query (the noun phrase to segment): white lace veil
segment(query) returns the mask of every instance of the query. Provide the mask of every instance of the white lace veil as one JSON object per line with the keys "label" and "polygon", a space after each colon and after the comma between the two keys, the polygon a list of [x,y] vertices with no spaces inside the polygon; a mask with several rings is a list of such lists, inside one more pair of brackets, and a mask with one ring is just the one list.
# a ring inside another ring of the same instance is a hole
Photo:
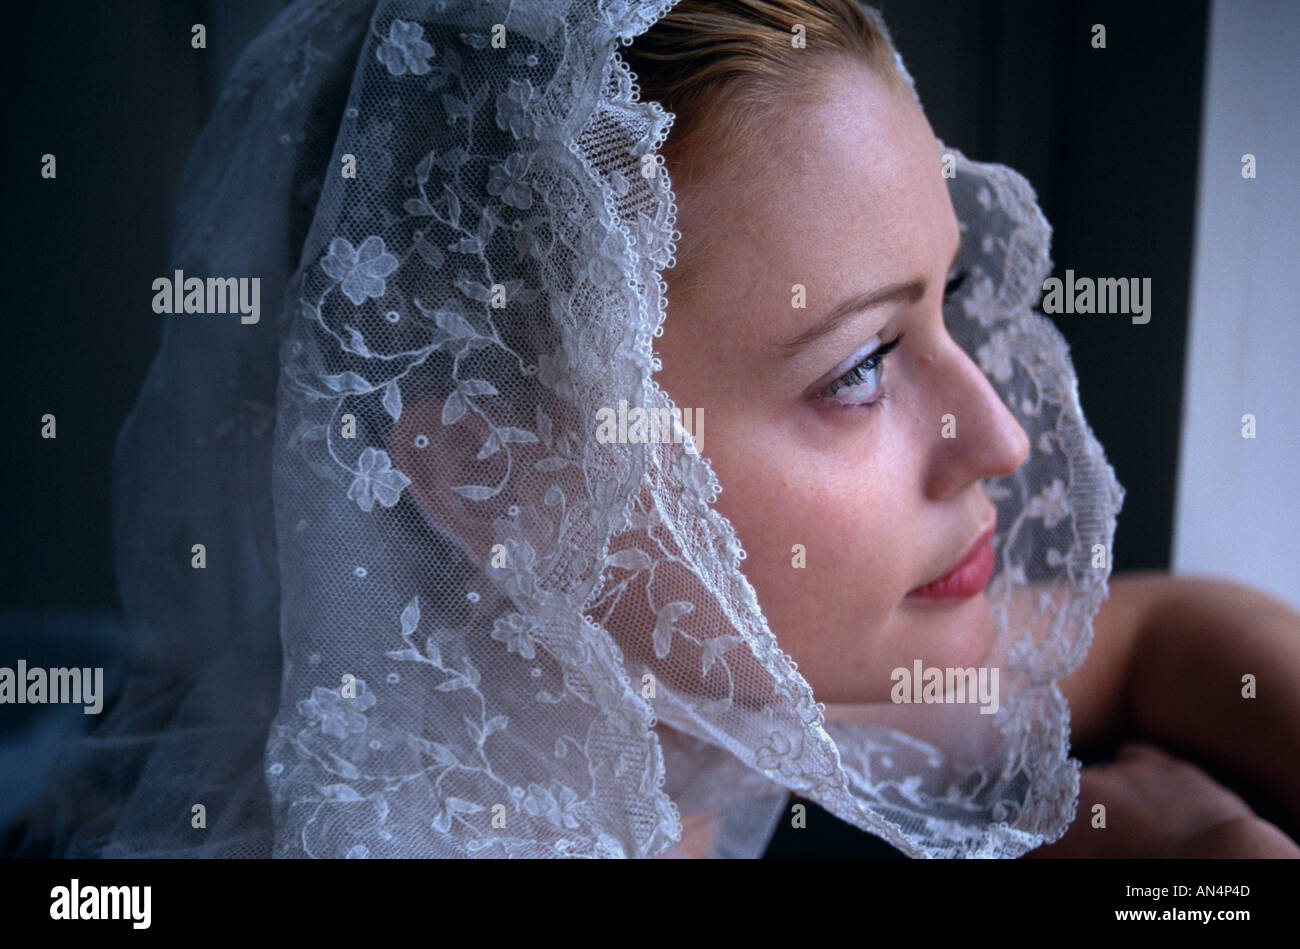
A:
{"label": "white lace veil", "polygon": [[1068,758],[1068,711],[1055,681],[1082,662],[1109,573],[1109,550],[1123,493],[1083,417],[1064,339],[1033,307],[1049,269],[1049,229],[1025,180],[1007,168],[957,159],[950,190],[964,233],[965,284],[945,314],[951,334],[978,362],[1031,437],[1034,452],[1017,474],[985,485],[998,507],[997,570],[988,593],[1000,636],[986,663],[1001,667],[1001,707],[990,717],[973,705],[865,706],[853,721],[831,722],[760,611],[732,526],[710,506],[721,488],[690,440],[622,443],[596,437],[600,408],[672,406],[651,375],[674,248],[674,193],[659,150],[673,117],[640,96],[619,52],[673,4],[619,0],[301,0],[285,10],[242,56],[183,178],[173,265],[189,277],[259,277],[264,316],[256,325],[220,315],[168,315],[161,349],[118,444],[115,523],[123,604],[134,633],[133,670],[123,697],[47,800],[59,852],[113,856],[656,856],[680,835],[679,818],[711,808],[721,814],[714,855],[760,856],[792,790],[914,856],[1015,856],[1061,835],[1075,811],[1078,763]]}

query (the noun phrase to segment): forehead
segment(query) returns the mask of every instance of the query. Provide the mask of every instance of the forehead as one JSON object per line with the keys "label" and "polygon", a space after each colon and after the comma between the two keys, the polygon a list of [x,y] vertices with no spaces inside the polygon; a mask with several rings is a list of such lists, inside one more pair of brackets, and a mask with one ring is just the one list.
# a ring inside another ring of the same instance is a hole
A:
{"label": "forehead", "polygon": [[699,281],[730,283],[733,295],[740,286],[771,285],[768,290],[798,282],[807,284],[811,308],[816,286],[827,292],[863,289],[864,281],[873,276],[883,281],[932,266],[931,255],[950,250],[957,225],[940,167],[939,147],[926,118],[911,95],[883,83],[857,63],[837,62],[812,86],[770,106],[751,147],[735,149],[693,179],[687,191],[679,196],[679,220],[686,256]]}

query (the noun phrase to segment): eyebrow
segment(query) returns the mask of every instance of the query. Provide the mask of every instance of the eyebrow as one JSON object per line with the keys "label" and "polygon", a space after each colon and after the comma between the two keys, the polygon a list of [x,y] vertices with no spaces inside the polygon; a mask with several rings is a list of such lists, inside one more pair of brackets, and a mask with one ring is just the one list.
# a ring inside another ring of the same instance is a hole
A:
{"label": "eyebrow", "polygon": [[[863,292],[842,301],[834,307],[817,323],[780,347],[789,354],[832,332],[848,319],[866,310],[900,299],[911,304],[924,297],[929,285],[925,277],[918,277],[910,280]],[[962,237],[960,237],[948,270],[952,270],[962,250]]]}

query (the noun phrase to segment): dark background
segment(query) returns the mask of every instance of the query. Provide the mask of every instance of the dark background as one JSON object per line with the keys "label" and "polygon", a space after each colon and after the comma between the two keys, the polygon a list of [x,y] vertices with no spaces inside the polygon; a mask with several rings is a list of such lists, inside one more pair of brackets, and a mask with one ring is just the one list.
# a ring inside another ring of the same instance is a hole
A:
{"label": "dark background", "polygon": [[[0,645],[57,639],[68,645],[119,608],[111,551],[110,470],[113,443],[157,348],[163,322],[149,307],[151,280],[167,271],[172,201],[183,163],[240,49],[286,4],[280,0],[118,0],[101,2],[17,5],[4,30],[7,238],[4,243],[5,334],[16,375],[6,394],[9,455],[2,470],[6,536],[0,586]],[[1053,2],[1045,0],[877,0],[937,135],[974,160],[1007,164],[1028,177],[1053,228],[1053,272],[1151,277],[1162,315],[1133,333],[1125,320],[1060,320],[1079,374],[1082,407],[1127,493],[1114,544],[1114,569],[1169,568],[1208,11],[1204,0],[1169,2]],[[808,828],[795,832],[782,820],[767,856],[892,855],[893,850],[808,803]],[[43,761],[15,758],[0,729],[0,771],[33,787]],[[40,155],[57,155],[58,179],[40,178]],[[190,25],[206,24],[208,49],[190,48]],[[58,438],[40,438],[40,418],[57,415]],[[1094,23],[1106,25],[1107,49],[1090,46]]]}

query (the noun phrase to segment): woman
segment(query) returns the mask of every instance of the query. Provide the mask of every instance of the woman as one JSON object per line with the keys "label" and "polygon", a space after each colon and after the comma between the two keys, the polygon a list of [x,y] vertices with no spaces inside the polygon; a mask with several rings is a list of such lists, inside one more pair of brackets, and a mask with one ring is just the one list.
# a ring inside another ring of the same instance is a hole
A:
{"label": "woman", "polygon": [[[718,501],[750,553],[745,568],[774,627],[821,699],[852,704],[887,694],[889,669],[910,665],[918,640],[956,657],[971,643],[970,606],[922,606],[906,593],[959,559],[992,509],[980,481],[1014,473],[1031,450],[1024,431],[974,361],[945,332],[941,304],[961,236],[943,180],[932,173],[938,145],[876,22],[849,3],[697,3],[685,0],[626,51],[644,95],[678,114],[666,147],[683,235],[670,285],[660,382],[680,405],[703,406],[710,421],[709,458],[726,489]],[[1238,772],[1300,813],[1300,772],[1293,766],[1300,712],[1300,617],[1284,603],[1237,585],[1151,573],[1117,577],[1094,623],[1096,640],[1084,665],[1061,684],[1071,708],[1072,741],[1085,749],[1145,738]],[[1105,801],[1122,834],[1086,834],[1086,807],[1068,839],[1035,855],[1300,855],[1294,843],[1194,766],[1147,744],[1124,750],[1118,763],[1083,769],[1082,800]],[[812,315],[864,285],[893,285],[916,273],[930,291],[887,304],[804,349],[814,356],[794,363],[778,359],[776,343],[811,324],[807,314],[789,307],[788,283],[806,282]],[[1223,677],[1221,669],[1277,669],[1277,689],[1267,703],[1242,700],[1238,677]],[[789,544],[801,541],[823,565],[812,577],[790,569]],[[786,37],[795,22],[806,27],[807,48],[792,46]],[[940,419],[952,412],[957,438],[943,440]]]}
{"label": "woman", "polygon": [[[1082,815],[1104,800],[1117,834],[1068,835],[1081,779],[1067,739],[1112,737],[1122,725],[1182,745],[1166,706],[1170,684],[1213,674],[1228,659],[1286,676],[1256,706],[1199,694],[1187,713],[1229,728],[1288,713],[1295,698],[1294,613],[1245,591],[1227,615],[1217,588],[1158,578],[1116,584],[1088,653],[1122,492],[1080,414],[1064,342],[1031,308],[1048,270],[1046,226],[1023,179],[998,166],[977,165],[935,141],[877,16],[847,3],[479,4],[316,0],[290,6],[245,54],[187,172],[175,264],[188,275],[257,275],[283,315],[255,326],[174,321],[120,445],[119,539],[125,606],[137,630],[136,669],[113,719],[84,748],[82,780],[132,789],[88,804],[71,779],[51,801],[95,810],[55,822],[66,853],[319,856],[759,856],[793,791],[914,856],[1018,856],[1050,842],[1058,851],[1291,853],[1295,845],[1207,778],[1148,754],[1083,773]],[[1240,763],[1294,805],[1294,775],[1203,727],[1201,751]],[[1187,602],[1205,618],[1189,637],[1202,653],[1167,650]],[[1171,831],[1162,788],[1189,802]],[[890,295],[848,308],[820,334],[843,298]]]}

